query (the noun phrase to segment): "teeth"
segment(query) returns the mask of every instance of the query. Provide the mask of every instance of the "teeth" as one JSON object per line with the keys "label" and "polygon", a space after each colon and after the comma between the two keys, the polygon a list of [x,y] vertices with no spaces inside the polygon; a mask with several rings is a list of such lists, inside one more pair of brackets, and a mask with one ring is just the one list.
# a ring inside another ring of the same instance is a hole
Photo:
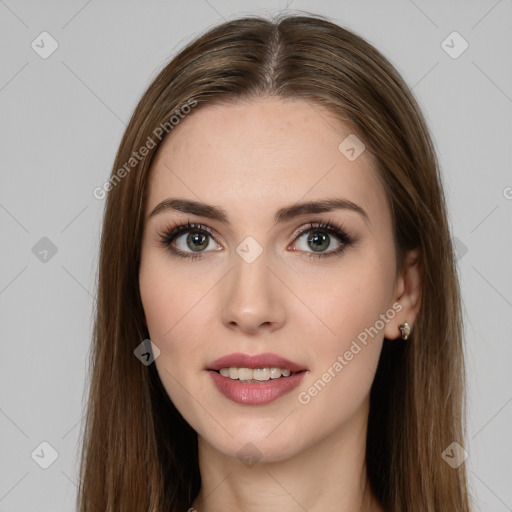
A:
{"label": "teeth", "polygon": [[[252,369],[244,368],[239,368],[238,371],[238,379],[241,380],[251,380],[253,377],[253,371]],[[230,370],[230,378],[231,376],[231,368]]]}
{"label": "teeth", "polygon": [[261,369],[255,369],[252,371],[253,375],[253,379],[260,381],[265,381],[270,379],[270,369],[268,368],[265,368]]}
{"label": "teeth", "polygon": [[281,377],[281,369],[277,367],[272,367],[269,369],[270,373],[270,378],[273,379]]}
{"label": "teeth", "polygon": [[250,381],[250,380],[263,381],[280,378],[281,376],[286,377],[290,376],[292,372],[288,369],[283,369],[275,367],[256,369],[231,367],[229,368],[220,368],[220,374],[233,380]]}

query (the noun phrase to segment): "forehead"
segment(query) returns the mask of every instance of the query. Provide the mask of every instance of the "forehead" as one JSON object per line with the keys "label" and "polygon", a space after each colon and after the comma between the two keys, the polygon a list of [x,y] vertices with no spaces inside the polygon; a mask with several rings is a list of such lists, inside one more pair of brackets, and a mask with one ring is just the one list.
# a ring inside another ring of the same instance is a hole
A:
{"label": "forehead", "polygon": [[353,137],[350,126],[337,119],[325,108],[305,100],[286,100],[271,98],[248,103],[228,104],[213,104],[200,107],[180,123],[162,143],[152,164],[146,212],[152,211],[156,204],[170,196],[191,199],[219,205],[228,212],[232,211],[247,220],[257,212],[259,216],[267,214],[270,218],[279,207],[299,201],[341,197],[360,205],[371,215],[386,207],[384,190],[378,178],[375,157],[366,149],[354,160],[350,160],[338,147],[349,136]]}

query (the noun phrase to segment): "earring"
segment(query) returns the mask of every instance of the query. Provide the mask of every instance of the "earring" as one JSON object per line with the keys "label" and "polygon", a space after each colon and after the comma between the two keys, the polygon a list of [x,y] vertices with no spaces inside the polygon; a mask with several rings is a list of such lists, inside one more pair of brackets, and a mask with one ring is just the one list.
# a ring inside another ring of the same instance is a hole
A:
{"label": "earring", "polygon": [[401,336],[403,340],[407,340],[410,334],[411,330],[411,326],[406,322],[403,323],[405,324],[400,324],[398,328],[399,328],[401,335]]}

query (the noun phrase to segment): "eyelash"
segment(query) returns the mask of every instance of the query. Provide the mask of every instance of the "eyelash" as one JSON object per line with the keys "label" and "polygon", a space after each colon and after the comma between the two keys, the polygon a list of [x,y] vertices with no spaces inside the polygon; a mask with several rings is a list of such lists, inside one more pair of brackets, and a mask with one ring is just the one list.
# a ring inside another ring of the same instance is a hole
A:
{"label": "eyelash", "polygon": [[[186,253],[171,247],[171,243],[179,236],[185,233],[192,232],[210,236],[215,240],[215,234],[211,229],[202,224],[190,223],[188,220],[186,224],[181,224],[169,225],[162,231],[158,232],[159,242],[162,246],[170,250],[172,254],[182,258],[190,259],[192,261],[201,256],[201,252],[195,254],[191,253]],[[309,226],[302,229],[296,234],[294,240],[299,238],[306,233],[313,231],[334,235],[338,239],[341,244],[338,249],[324,253],[311,253],[307,252],[305,257],[314,259],[317,258],[325,258],[339,254],[345,251],[345,249],[353,245],[358,239],[348,234],[342,226],[338,226],[329,221],[326,223],[317,223],[311,222]]]}

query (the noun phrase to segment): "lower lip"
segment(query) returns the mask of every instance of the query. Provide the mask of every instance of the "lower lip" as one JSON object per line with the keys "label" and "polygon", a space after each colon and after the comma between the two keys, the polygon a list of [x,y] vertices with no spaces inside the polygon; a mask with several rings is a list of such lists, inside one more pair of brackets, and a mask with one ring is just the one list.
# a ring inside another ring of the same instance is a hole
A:
{"label": "lower lip", "polygon": [[297,387],[307,371],[302,371],[288,377],[283,377],[276,379],[252,383],[247,383],[225,377],[211,369],[209,372],[214,383],[219,391],[227,398],[237,403],[249,405],[259,405],[269,403],[279,398]]}

